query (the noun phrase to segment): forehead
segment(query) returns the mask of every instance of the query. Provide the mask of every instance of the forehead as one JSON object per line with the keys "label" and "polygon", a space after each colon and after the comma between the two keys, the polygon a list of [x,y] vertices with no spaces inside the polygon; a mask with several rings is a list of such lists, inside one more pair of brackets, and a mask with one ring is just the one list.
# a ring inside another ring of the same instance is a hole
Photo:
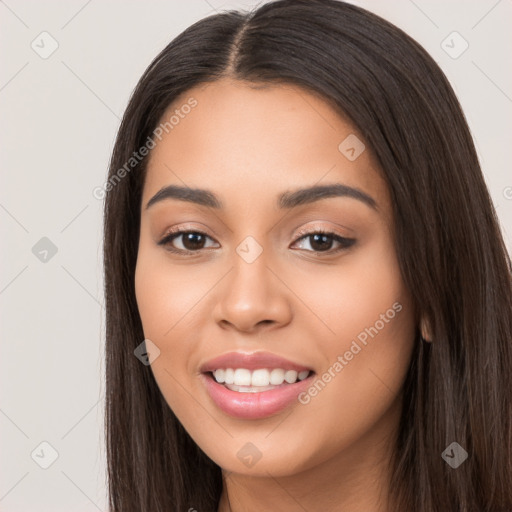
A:
{"label": "forehead", "polygon": [[265,87],[229,79],[223,79],[189,89],[173,102],[162,117],[160,126],[166,128],[152,151],[148,165],[143,201],[167,184],[174,184],[215,189],[221,199],[224,192],[236,186],[240,194],[267,196],[274,196],[273,190],[278,191],[326,182],[339,182],[362,189],[382,204],[388,202],[386,186],[371,151],[356,128],[321,98],[299,87],[288,84],[273,84]]}

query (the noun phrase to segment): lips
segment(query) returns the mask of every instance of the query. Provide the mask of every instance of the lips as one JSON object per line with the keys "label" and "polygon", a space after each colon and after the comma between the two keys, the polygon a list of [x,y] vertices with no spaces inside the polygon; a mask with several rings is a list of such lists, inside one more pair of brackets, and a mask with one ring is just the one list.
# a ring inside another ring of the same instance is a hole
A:
{"label": "lips", "polygon": [[294,370],[298,373],[307,370],[312,370],[306,366],[298,364],[284,358],[268,352],[258,352],[249,354],[240,352],[234,352],[225,354],[206,362],[200,369],[201,373],[212,372],[218,369],[235,368],[244,368],[250,370],[266,368],[270,369],[279,368],[286,370]]}
{"label": "lips", "polygon": [[[245,419],[257,419],[275,415],[298,401],[297,396],[310,385],[314,374],[313,370],[305,366],[268,352],[260,352],[251,354],[236,352],[232,352],[210,360],[201,366],[201,378],[211,399],[217,407],[230,416]],[[226,380],[225,375],[237,375],[237,373],[243,377],[259,375],[283,374],[290,377],[285,380],[281,379],[273,380],[277,384],[258,379],[245,382]],[[301,378],[297,380],[299,374]]]}

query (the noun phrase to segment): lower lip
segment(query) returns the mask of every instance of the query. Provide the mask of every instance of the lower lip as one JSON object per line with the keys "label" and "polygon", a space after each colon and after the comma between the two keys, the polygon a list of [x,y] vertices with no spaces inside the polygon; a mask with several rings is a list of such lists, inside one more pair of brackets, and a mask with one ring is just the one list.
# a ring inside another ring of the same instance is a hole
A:
{"label": "lower lip", "polygon": [[222,411],[231,416],[244,419],[258,419],[277,414],[285,409],[294,402],[298,402],[297,397],[302,392],[309,386],[314,374],[303,380],[292,384],[284,384],[272,390],[257,392],[249,392],[243,393],[230,390],[223,385],[216,382],[213,378],[206,374],[201,375],[208,393],[213,401]]}

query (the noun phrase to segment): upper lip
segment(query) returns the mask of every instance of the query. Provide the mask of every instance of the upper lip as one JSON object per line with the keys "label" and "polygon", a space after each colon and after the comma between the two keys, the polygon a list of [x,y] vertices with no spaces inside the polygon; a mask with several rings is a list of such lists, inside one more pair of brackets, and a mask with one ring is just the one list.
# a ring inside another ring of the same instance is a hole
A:
{"label": "upper lip", "polygon": [[267,368],[271,369],[276,368],[287,370],[294,370],[298,372],[307,370],[311,370],[311,368],[293,362],[275,354],[267,352],[255,352],[251,353],[235,352],[230,352],[209,360],[200,367],[200,371],[204,373],[208,372],[212,372],[217,369],[221,369],[234,368],[232,369],[242,368],[252,370]]}

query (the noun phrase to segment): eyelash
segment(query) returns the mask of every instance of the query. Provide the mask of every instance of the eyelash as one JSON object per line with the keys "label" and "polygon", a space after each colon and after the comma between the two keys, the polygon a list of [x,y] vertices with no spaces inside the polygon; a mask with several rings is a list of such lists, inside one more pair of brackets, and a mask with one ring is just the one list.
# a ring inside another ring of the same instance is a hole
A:
{"label": "eyelash", "polygon": [[[314,235],[325,235],[331,238],[341,246],[336,249],[331,249],[324,251],[305,250],[307,252],[312,252],[319,256],[336,254],[347,249],[356,243],[356,239],[343,237],[333,232],[321,229],[317,229],[309,231],[305,230],[298,233],[298,237],[294,243]],[[175,239],[182,235],[191,233],[201,235],[210,238],[206,233],[198,230],[183,229],[167,233],[158,243],[159,246],[163,246],[170,252],[181,255],[185,255],[193,253],[198,253],[205,249],[199,249],[195,251],[172,248],[169,244]]]}

